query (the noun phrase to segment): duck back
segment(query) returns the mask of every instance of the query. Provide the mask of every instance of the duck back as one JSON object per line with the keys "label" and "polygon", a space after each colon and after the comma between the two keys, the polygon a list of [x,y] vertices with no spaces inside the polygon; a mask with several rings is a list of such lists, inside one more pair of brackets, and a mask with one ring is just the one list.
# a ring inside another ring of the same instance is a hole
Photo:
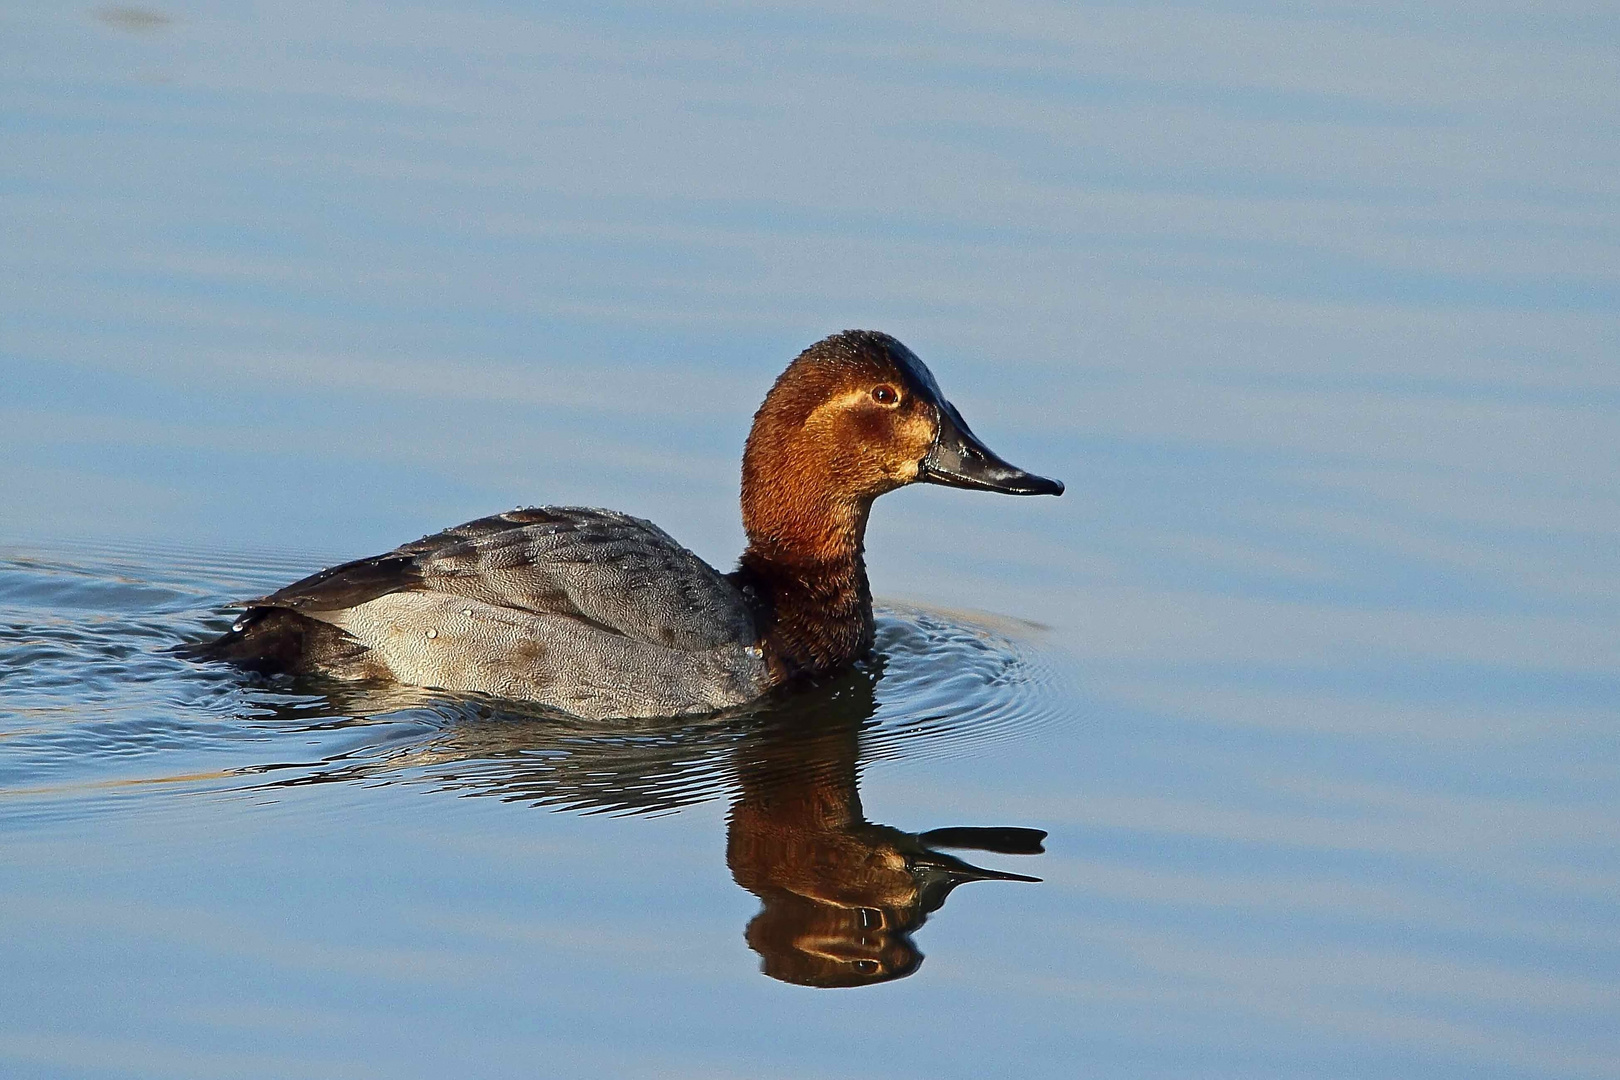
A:
{"label": "duck back", "polygon": [[385,678],[419,685],[529,699],[589,718],[663,716],[709,712],[757,699],[770,685],[749,605],[731,581],[649,522],[611,510],[543,506],[478,519],[378,555],[321,571],[250,604],[248,613],[225,635],[193,652],[264,670]]}

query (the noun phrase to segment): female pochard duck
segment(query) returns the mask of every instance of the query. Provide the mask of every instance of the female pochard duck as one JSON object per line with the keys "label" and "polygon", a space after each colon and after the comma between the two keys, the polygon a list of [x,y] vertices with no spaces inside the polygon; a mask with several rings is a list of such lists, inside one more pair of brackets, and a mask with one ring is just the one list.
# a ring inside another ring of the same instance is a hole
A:
{"label": "female pochard duck", "polygon": [[1020,495],[1062,494],[1063,484],[1008,465],[975,437],[922,362],[894,337],[872,331],[849,331],[823,339],[799,355],[777,380],[755,416],[744,454],[741,505],[748,545],[735,572],[722,575],[649,522],[609,510],[567,507],[521,509],[465,523],[382,554],[324,570],[253,602],[225,635],[190,650],[194,657],[229,660],[255,670],[372,679],[531,700],[589,719],[705,714],[746,703],[785,683],[834,670],[864,655],[873,645],[873,610],[862,550],[871,502],[884,493],[917,481]]}

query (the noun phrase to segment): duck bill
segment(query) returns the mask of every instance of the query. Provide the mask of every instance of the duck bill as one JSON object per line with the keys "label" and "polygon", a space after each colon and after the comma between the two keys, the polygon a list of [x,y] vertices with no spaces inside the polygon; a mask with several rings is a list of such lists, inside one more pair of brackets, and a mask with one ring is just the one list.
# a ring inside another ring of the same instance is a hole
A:
{"label": "duck bill", "polygon": [[953,405],[941,399],[939,406],[939,430],[934,444],[919,466],[918,480],[948,486],[1018,495],[1061,495],[1065,489],[1062,482],[1029,473],[1004,461],[973,434]]}

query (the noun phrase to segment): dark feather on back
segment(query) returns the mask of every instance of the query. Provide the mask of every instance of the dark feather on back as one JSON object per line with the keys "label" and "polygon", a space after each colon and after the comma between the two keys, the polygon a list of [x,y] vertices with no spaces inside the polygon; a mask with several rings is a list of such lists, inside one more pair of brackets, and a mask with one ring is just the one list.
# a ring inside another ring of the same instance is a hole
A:
{"label": "dark feather on back", "polygon": [[612,511],[591,508],[541,507],[522,509],[478,519],[406,544],[387,554],[353,561],[314,574],[248,605],[318,613],[349,608],[397,591],[429,590],[541,615],[558,615],[642,641],[676,648],[701,649],[754,640],[753,620],[746,603],[731,582],[649,522]]}
{"label": "dark feather on back", "polygon": [[403,548],[394,553],[357,560],[317,572],[256,601],[251,605],[313,611],[328,611],[352,607],[386,594],[422,587],[421,569],[415,557],[401,553]]}

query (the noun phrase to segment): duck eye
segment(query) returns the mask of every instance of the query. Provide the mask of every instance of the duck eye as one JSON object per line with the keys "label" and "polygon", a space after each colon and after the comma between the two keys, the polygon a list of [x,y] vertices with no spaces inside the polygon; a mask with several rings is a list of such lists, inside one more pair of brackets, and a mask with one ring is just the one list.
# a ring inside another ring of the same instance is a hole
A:
{"label": "duck eye", "polygon": [[871,397],[881,405],[894,405],[900,397],[894,387],[885,384],[875,387],[871,392]]}

